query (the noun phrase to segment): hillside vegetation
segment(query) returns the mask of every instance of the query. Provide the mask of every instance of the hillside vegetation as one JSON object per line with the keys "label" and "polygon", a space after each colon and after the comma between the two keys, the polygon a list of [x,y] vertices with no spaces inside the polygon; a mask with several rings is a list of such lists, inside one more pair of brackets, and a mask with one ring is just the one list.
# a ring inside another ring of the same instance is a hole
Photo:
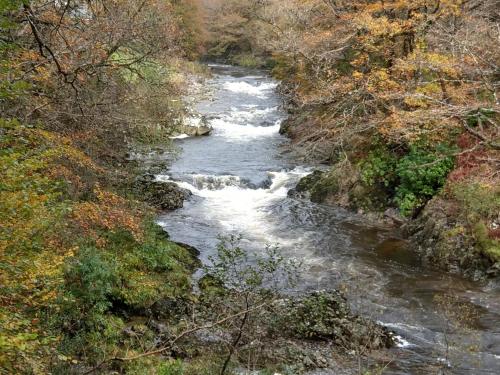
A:
{"label": "hillside vegetation", "polygon": [[46,374],[55,369],[66,374],[65,366],[105,357],[112,351],[124,323],[124,319],[108,312],[117,308],[141,310],[161,298],[183,296],[191,292],[190,277],[195,261],[188,251],[168,241],[162,230],[154,224],[154,210],[134,198],[130,187],[139,166],[126,158],[134,145],[149,144],[167,139],[183,109],[178,103],[188,73],[197,68],[188,60],[198,55],[199,42],[189,6],[167,1],[79,1],[57,2],[13,0],[0,2],[0,286],[0,373],[29,373]]}
{"label": "hillside vegetation", "polygon": [[[359,1],[327,0],[229,1],[215,8],[214,17],[219,17],[209,40],[214,47],[208,52],[225,55],[233,61],[267,61],[275,77],[282,81],[281,89],[291,116],[282,126],[282,131],[291,137],[296,150],[305,158],[332,165],[331,170],[316,179],[310,179],[309,191],[314,200],[334,203],[369,212],[383,212],[389,207],[395,207],[403,217],[420,219],[406,227],[416,246],[430,261],[447,269],[461,268],[471,275],[478,269],[496,274],[500,257],[499,239],[500,185],[499,161],[500,149],[499,63],[500,59],[499,9],[496,1],[431,0]],[[247,46],[244,51],[233,46]]]}

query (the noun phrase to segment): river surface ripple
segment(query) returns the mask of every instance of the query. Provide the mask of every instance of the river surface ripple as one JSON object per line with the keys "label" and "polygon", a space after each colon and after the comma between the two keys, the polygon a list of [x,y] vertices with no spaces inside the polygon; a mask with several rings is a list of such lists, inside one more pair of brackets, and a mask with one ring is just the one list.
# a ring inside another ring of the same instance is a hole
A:
{"label": "river surface ripple", "polygon": [[[245,247],[262,250],[266,244],[278,244],[287,257],[294,257],[304,262],[300,291],[337,288],[344,290],[355,310],[380,322],[396,332],[400,339],[399,347],[391,350],[392,361],[384,373],[405,374],[451,373],[456,374],[500,374],[500,288],[498,284],[477,283],[424,268],[392,230],[378,227],[359,216],[341,209],[287,197],[287,191],[310,171],[310,166],[305,166],[284,151],[287,140],[278,133],[280,123],[287,116],[280,108],[280,98],[275,89],[277,85],[265,72],[212,64],[213,77],[207,83],[212,93],[211,98],[197,103],[197,111],[206,116],[214,130],[209,137],[186,138],[175,141],[181,150],[180,155],[172,160],[170,169],[159,179],[170,179],[193,192],[193,197],[185,203],[184,208],[160,217],[159,221],[174,240],[194,246],[202,252],[202,261],[214,253],[218,234],[242,234]],[[465,327],[456,328],[453,316],[467,318]]]}

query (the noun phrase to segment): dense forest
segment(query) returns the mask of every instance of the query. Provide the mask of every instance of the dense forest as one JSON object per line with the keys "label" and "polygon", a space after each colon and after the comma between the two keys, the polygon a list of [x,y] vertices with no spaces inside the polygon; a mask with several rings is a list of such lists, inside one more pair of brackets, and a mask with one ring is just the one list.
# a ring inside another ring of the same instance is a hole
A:
{"label": "dense forest", "polygon": [[[373,320],[351,312],[343,295],[335,290],[284,298],[280,291],[296,284],[301,265],[281,254],[273,245],[263,250],[261,259],[252,263],[236,237],[223,233],[211,264],[201,265],[199,250],[173,241],[156,222],[158,213],[181,208],[189,193],[174,183],[154,180],[155,173],[132,155],[171,145],[189,111],[185,99],[210,76],[206,61],[236,65],[270,74],[276,81],[287,115],[279,131],[291,140],[288,147],[298,159],[321,167],[301,179],[288,195],[320,204],[346,208],[376,222],[399,227],[412,251],[431,269],[457,273],[475,281],[496,280],[500,275],[500,8],[497,0],[185,0],[0,0],[0,374],[80,374],[103,373],[150,374],[301,373],[331,364],[317,360],[294,362],[318,352],[330,353],[354,373],[383,373],[389,361],[381,353],[395,344],[394,334]],[[202,267],[205,276],[195,282],[191,274]]]}

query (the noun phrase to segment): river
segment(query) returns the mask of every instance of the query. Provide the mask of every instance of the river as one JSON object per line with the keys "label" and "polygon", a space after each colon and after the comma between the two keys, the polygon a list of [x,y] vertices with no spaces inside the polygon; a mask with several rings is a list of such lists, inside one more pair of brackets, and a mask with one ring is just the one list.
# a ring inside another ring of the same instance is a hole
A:
{"label": "river", "polygon": [[498,284],[472,282],[459,277],[430,270],[419,263],[418,258],[408,251],[395,230],[373,224],[361,216],[338,208],[287,197],[287,191],[314,166],[305,166],[287,151],[287,139],[278,133],[280,122],[287,116],[280,108],[280,98],[275,89],[277,85],[265,72],[221,65],[212,65],[213,77],[206,83],[212,95],[196,104],[197,111],[206,116],[214,130],[210,136],[174,140],[181,151],[171,162],[169,170],[157,178],[173,180],[194,193],[183,208],[160,217],[159,221],[174,240],[199,248],[203,262],[214,252],[218,235],[234,233],[243,235],[243,246],[256,250],[263,249],[266,244],[279,244],[282,252],[303,262],[300,291],[337,288],[344,290],[354,309],[384,324],[396,332],[400,338],[398,347],[390,350],[391,361],[384,374],[427,374],[440,372],[458,374],[500,374],[500,288]]}

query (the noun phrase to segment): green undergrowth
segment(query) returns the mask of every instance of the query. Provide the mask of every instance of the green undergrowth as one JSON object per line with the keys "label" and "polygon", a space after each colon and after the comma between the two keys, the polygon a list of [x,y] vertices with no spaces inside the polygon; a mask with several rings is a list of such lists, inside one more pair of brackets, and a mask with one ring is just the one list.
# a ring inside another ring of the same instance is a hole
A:
{"label": "green undergrowth", "polygon": [[153,212],[141,203],[116,193],[109,172],[95,163],[75,147],[73,140],[36,127],[26,126],[12,120],[0,120],[0,193],[3,197],[0,201],[0,284],[0,358],[2,373],[27,373],[44,374],[56,370],[66,374],[70,367],[83,362],[92,364],[116,351],[122,344],[122,330],[131,314],[147,310],[154,302],[166,298],[191,298],[191,274],[199,262],[187,250],[168,240],[166,233],[152,220]]}
{"label": "green undergrowth", "polygon": [[66,262],[64,271],[65,283],[59,299],[60,309],[53,324],[65,327],[65,338],[60,347],[67,356],[75,356],[91,363],[99,358],[109,356],[118,346],[126,320],[122,314],[145,311],[156,301],[169,298],[188,298],[191,290],[190,278],[195,262],[185,249],[167,240],[161,229],[149,223],[143,241],[136,241],[130,233],[123,231],[106,235],[107,244],[103,249],[91,244],[82,246],[78,255]]}
{"label": "green undergrowth", "polygon": [[231,62],[239,66],[250,68],[262,68],[266,66],[267,64],[266,60],[263,57],[248,53],[243,53],[241,54],[235,55],[235,56],[231,58]]}
{"label": "green undergrowth", "polygon": [[359,162],[361,181],[367,186],[376,187],[387,192],[392,197],[392,201],[399,209],[403,215],[408,216],[421,207],[438,192],[444,185],[448,175],[454,166],[454,161],[451,148],[441,145],[434,149],[413,145],[407,153],[400,155],[383,146],[377,147]]}
{"label": "green undergrowth", "polygon": [[486,225],[483,221],[479,221],[474,227],[474,235],[481,250],[484,255],[488,257],[491,261],[496,262],[500,262],[500,243],[498,240],[492,239],[489,236],[488,229]]}
{"label": "green undergrowth", "polygon": [[480,252],[487,257],[493,262],[500,262],[500,243],[497,229],[495,236],[495,229],[490,225],[498,219],[498,212],[500,212],[500,187],[489,184],[482,184],[475,182],[467,183],[456,183],[450,187],[449,196],[459,202],[460,207],[459,214],[459,219],[466,224],[466,230],[470,230],[472,237],[476,240]]}
{"label": "green undergrowth", "polygon": [[298,191],[309,191],[311,199],[315,202],[322,202],[329,197],[346,194],[351,206],[372,211],[382,211],[391,206],[397,207],[403,216],[410,216],[423,206],[427,201],[440,192],[446,181],[448,175],[454,166],[454,160],[451,148],[441,145],[435,148],[421,147],[414,145],[404,152],[399,149],[391,149],[383,145],[375,144],[368,152],[361,155],[352,155],[353,159],[357,160],[356,164],[340,162],[333,165],[330,171],[323,173],[316,173],[302,179],[297,187]]}

